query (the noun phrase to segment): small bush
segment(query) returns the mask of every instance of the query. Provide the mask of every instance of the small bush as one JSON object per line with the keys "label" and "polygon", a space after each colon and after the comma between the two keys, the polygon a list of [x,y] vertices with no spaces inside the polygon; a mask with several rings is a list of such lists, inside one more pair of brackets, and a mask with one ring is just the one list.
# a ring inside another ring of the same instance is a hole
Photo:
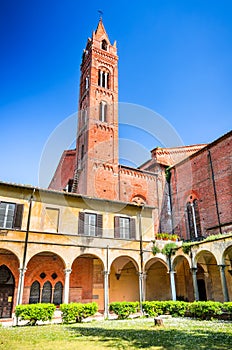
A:
{"label": "small bush", "polygon": [[140,310],[139,306],[139,302],[114,302],[110,304],[109,309],[111,311],[118,315],[118,319],[124,319],[128,318],[131,314],[138,312]]}
{"label": "small bush", "polygon": [[168,243],[164,246],[164,247],[161,252],[165,255],[168,256],[174,255],[176,251],[176,250],[178,247],[176,243],[172,242]]}
{"label": "small bush", "polygon": [[142,303],[143,311],[146,314],[151,317],[156,317],[162,314],[163,314],[163,310],[162,303],[164,302],[158,301],[146,301]]}
{"label": "small bush", "polygon": [[152,317],[156,317],[163,314],[169,314],[175,317],[181,316],[182,317],[185,315],[187,307],[188,304],[186,302],[178,301],[147,301],[142,303],[144,313]]}
{"label": "small bush", "polygon": [[60,305],[60,309],[62,312],[62,321],[65,323],[76,322],[80,323],[83,319],[93,315],[98,311],[98,307],[97,303],[93,302],[91,303],[82,304],[84,303],[78,303],[62,304]]}
{"label": "small bush", "polygon": [[161,252],[159,248],[159,247],[154,244],[152,248],[152,252],[154,256],[155,255]]}
{"label": "small bush", "polygon": [[229,315],[230,313],[232,317],[232,302],[224,302],[223,305],[223,309],[224,311],[229,313]]}
{"label": "small bush", "polygon": [[35,325],[37,321],[43,321],[52,320],[54,313],[54,312],[56,308],[54,304],[39,303],[37,304],[30,304],[20,305],[16,306],[15,313],[16,317],[18,317],[23,320],[29,320],[29,325]]}
{"label": "small bush", "polygon": [[221,315],[223,312],[223,303],[211,301],[194,301],[196,302],[189,303],[188,310],[189,313],[191,317],[194,317],[202,319],[210,319],[214,317],[214,316]]}

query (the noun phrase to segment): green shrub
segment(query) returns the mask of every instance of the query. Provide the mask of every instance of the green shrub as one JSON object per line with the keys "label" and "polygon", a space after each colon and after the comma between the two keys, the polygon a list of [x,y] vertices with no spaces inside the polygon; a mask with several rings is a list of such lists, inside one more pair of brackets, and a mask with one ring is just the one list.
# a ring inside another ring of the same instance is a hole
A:
{"label": "green shrub", "polygon": [[174,255],[176,251],[176,250],[178,247],[176,243],[172,242],[168,243],[164,246],[164,247],[161,252],[165,255],[168,256]]}
{"label": "green shrub", "polygon": [[29,320],[29,325],[35,325],[37,321],[43,321],[52,320],[54,313],[54,312],[56,308],[54,304],[39,303],[37,304],[28,304],[20,305],[16,306],[15,313],[16,317],[18,317],[23,320]]}
{"label": "green shrub", "polygon": [[83,319],[93,315],[98,311],[98,307],[97,303],[93,302],[91,303],[82,304],[84,303],[78,303],[62,304],[60,305],[60,309],[62,312],[62,320],[64,323],[77,322],[82,322]]}
{"label": "green shrub", "polygon": [[232,302],[224,302],[223,305],[223,311],[230,313],[232,317]]}
{"label": "green shrub", "polygon": [[149,316],[152,317],[156,317],[163,314],[163,302],[161,301],[146,301],[142,303],[143,312]]}
{"label": "green shrub", "polygon": [[155,255],[161,252],[159,248],[159,247],[154,244],[152,248],[152,252],[154,256]]}
{"label": "green shrub", "polygon": [[174,317],[184,317],[187,309],[188,303],[183,301],[165,301],[163,305],[163,310],[165,314],[169,314],[173,316]]}
{"label": "green shrub", "polygon": [[169,314],[175,317],[182,317],[185,315],[188,303],[181,301],[147,301],[142,303],[144,313],[152,317],[155,317],[164,314]]}
{"label": "green shrub", "polygon": [[223,313],[223,303],[211,301],[196,301],[188,304],[188,311],[191,317],[196,317],[202,319],[210,319],[214,317]]}
{"label": "green shrub", "polygon": [[131,314],[138,312],[140,309],[139,302],[114,302],[110,304],[109,309],[111,311],[118,315],[118,319],[124,319],[128,318]]}

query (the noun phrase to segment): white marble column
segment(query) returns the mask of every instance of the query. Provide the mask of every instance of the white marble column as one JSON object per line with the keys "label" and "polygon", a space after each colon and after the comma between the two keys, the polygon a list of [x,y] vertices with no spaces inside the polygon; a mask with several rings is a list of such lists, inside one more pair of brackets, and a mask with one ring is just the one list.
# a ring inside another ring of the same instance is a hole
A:
{"label": "white marble column", "polygon": [[143,312],[142,307],[142,303],[144,300],[144,291],[143,284],[144,286],[143,281],[144,283],[143,278],[143,272],[139,272],[139,296],[140,308],[141,312]]}
{"label": "white marble column", "polygon": [[70,268],[67,268],[63,271],[65,272],[65,276],[64,291],[64,303],[69,303],[69,291],[70,279],[70,275],[72,271]]}
{"label": "white marble column", "polygon": [[199,301],[199,294],[197,280],[197,268],[192,268],[189,270],[191,270],[193,281],[194,297],[195,301]]}
{"label": "white marble column", "polygon": [[107,319],[109,316],[109,286],[108,288],[109,284],[109,272],[107,271],[105,271],[103,272],[104,276],[104,317]]}
{"label": "white marble column", "polygon": [[19,268],[19,276],[18,289],[17,294],[16,305],[18,305],[22,304],[23,293],[24,287],[24,281],[25,273],[27,269]]}
{"label": "white marble column", "polygon": [[227,266],[223,265],[218,265],[220,273],[222,289],[224,300],[224,302],[228,302],[229,300],[228,288],[227,286],[225,274],[225,267]]}
{"label": "white marble column", "polygon": [[175,272],[174,270],[170,270],[169,272],[170,276],[170,284],[171,288],[172,300],[175,301],[176,301],[176,293],[175,278]]}

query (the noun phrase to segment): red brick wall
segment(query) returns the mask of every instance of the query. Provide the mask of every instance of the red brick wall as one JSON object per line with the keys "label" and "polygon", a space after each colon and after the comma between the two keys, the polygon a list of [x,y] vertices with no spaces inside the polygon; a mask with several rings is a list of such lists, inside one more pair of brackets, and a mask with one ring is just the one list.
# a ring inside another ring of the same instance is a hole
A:
{"label": "red brick wall", "polygon": [[[222,233],[232,229],[232,170],[231,165],[232,143],[232,134],[228,133],[202,150],[198,152],[187,160],[175,166],[171,171],[172,205],[173,203],[173,218],[176,232],[185,238],[187,238],[186,222],[185,217],[185,209],[188,198],[192,194],[199,199],[199,208],[202,234],[205,236],[213,234],[220,233],[220,226],[218,220],[216,201],[217,199],[218,210]],[[214,176],[216,192],[216,199],[215,197],[209,152],[210,152]]]}

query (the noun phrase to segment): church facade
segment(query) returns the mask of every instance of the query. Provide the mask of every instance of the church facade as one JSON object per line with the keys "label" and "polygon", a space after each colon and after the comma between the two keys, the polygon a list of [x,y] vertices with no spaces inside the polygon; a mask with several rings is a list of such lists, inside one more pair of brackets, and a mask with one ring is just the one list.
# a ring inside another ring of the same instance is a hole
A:
{"label": "church facade", "polygon": [[[97,28],[88,40],[82,57],[79,99],[78,130],[75,150],[64,151],[48,189],[0,182],[0,319],[10,318],[17,304],[26,303],[53,302],[57,307],[64,302],[97,302],[101,311],[107,316],[109,303],[114,301],[175,300],[210,300],[227,301],[232,299],[232,149],[230,132],[210,144],[170,148],[156,148],[151,151],[151,158],[137,168],[120,165],[118,151],[118,60],[116,43],[111,44],[101,19]],[[152,249],[155,244],[162,250],[166,243],[157,233],[169,233],[169,239],[178,237],[175,254],[169,257],[161,253],[153,254]],[[192,242],[190,250],[183,252],[182,241]]]}

